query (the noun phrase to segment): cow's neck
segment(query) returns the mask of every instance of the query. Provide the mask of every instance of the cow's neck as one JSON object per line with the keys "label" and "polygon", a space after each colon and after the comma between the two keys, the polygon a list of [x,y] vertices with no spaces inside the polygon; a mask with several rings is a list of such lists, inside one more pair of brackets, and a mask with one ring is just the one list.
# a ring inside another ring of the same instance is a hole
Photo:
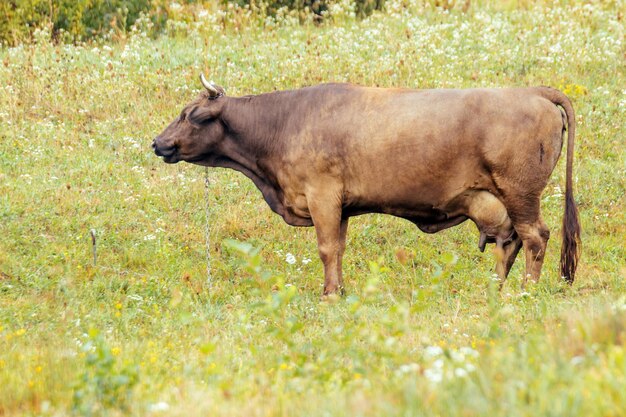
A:
{"label": "cow's neck", "polygon": [[281,115],[283,119],[288,115],[282,114],[280,109],[268,102],[266,95],[239,98],[230,98],[224,107],[220,118],[225,127],[225,137],[220,146],[218,154],[232,161],[260,177],[265,177],[269,174],[263,164],[268,158],[281,154],[284,143],[281,131]]}
{"label": "cow's neck", "polygon": [[298,226],[310,226],[310,219],[299,219],[285,209],[283,201],[283,191],[276,180],[275,172],[271,172],[268,160],[280,153],[284,146],[280,123],[281,111],[286,110],[271,106],[263,101],[263,96],[235,98],[224,108],[221,117],[227,132],[216,155],[209,161],[207,165],[235,169],[250,178],[262,193],[266,201],[273,211],[282,216],[287,223]]}
{"label": "cow's neck", "polygon": [[279,92],[254,96],[250,96],[235,98],[230,98],[222,113],[222,118],[231,137],[236,140],[242,151],[247,152],[257,158],[264,158],[270,155],[282,152],[285,144],[284,128],[292,114],[292,109],[290,105],[290,100],[278,99]]}

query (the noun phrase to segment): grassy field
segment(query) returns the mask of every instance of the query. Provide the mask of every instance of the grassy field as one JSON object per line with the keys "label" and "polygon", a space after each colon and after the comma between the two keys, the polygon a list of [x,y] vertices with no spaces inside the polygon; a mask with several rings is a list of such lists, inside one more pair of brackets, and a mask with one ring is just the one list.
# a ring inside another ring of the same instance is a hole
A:
{"label": "grassy field", "polygon": [[[321,25],[300,24],[288,16],[265,20],[233,9],[196,14],[196,22],[170,21],[167,34],[152,39],[148,22],[139,22],[134,32],[86,45],[53,45],[43,30],[32,43],[0,51],[0,416],[126,415],[321,416],[626,416],[626,85],[623,0],[582,5],[565,1],[548,7],[541,2],[475,3],[468,8],[438,9],[417,3],[388,2],[387,11],[358,22],[344,6],[333,9],[334,18]],[[435,235],[424,235],[408,222],[370,214],[351,220],[344,266],[347,296],[321,303],[322,273],[313,228],[291,228],[271,212],[250,180],[232,170],[209,170],[211,282],[206,277],[204,170],[188,164],[165,165],[151,152],[150,142],[200,90],[198,75],[202,70],[232,95],[252,94],[331,81],[347,81],[368,86],[449,87],[552,85],[569,95],[577,112],[575,182],[583,232],[583,251],[576,282],[570,288],[557,276],[564,183],[564,158],[560,161],[542,198],[543,213],[552,234],[540,283],[521,290],[522,255],[500,293],[493,278],[494,255],[477,251],[478,233],[470,222]],[[90,229],[97,233],[97,265],[93,264]]]}

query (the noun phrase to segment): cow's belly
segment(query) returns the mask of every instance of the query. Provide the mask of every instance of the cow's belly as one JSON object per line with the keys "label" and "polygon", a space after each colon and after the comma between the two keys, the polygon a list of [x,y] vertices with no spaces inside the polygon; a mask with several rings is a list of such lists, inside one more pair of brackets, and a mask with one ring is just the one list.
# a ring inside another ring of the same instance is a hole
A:
{"label": "cow's belly", "polygon": [[436,218],[442,215],[454,215],[450,210],[449,203],[462,194],[476,190],[485,190],[497,194],[496,188],[490,175],[480,168],[468,169],[466,164],[459,164],[457,170],[453,164],[449,169],[438,172],[428,172],[422,169],[406,169],[399,173],[392,171],[379,170],[375,175],[365,174],[354,181],[347,181],[345,207],[350,208],[369,208],[378,212],[404,217],[413,217]]}
{"label": "cow's belly", "polygon": [[278,175],[281,180],[283,217],[287,223],[297,225],[306,225],[311,222],[310,201],[312,189],[319,196],[324,195],[331,190],[341,190],[339,197],[343,215],[348,217],[368,213],[383,213],[407,219],[427,229],[441,223],[447,224],[451,219],[464,215],[462,211],[450,206],[450,202],[468,190],[487,190],[495,192],[495,188],[488,174],[479,169],[468,170],[466,160],[461,162],[457,161],[450,161],[450,172],[436,176],[425,166],[434,164],[421,163],[410,167],[406,165],[409,161],[399,161],[395,164],[386,164],[376,169],[366,169],[360,170],[343,166],[308,177],[304,174],[292,175],[286,174]]}

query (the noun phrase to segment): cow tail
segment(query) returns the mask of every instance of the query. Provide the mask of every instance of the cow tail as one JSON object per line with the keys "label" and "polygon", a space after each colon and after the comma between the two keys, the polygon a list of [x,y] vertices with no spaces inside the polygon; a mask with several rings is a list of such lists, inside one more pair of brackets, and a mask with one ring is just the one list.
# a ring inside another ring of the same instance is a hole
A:
{"label": "cow tail", "polygon": [[566,161],[566,177],[565,204],[562,228],[562,244],[560,264],[561,275],[568,283],[572,284],[574,280],[577,267],[580,256],[581,234],[581,229],[578,216],[578,210],[573,195],[573,182],[572,178],[574,151],[575,135],[575,115],[573,107],[568,97],[560,91],[556,89],[545,87],[539,89],[541,95],[564,109],[567,120],[567,129],[568,137]]}

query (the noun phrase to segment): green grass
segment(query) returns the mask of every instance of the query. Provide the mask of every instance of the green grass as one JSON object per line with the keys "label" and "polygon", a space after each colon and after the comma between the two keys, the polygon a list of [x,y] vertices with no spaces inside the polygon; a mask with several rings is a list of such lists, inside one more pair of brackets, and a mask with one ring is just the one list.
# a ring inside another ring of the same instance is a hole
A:
{"label": "green grass", "polygon": [[[387,12],[359,22],[336,10],[333,22],[298,25],[288,18],[267,22],[241,12],[229,10],[223,22],[216,11],[192,23],[174,22],[166,35],[151,40],[141,22],[136,31],[113,42],[78,45],[52,45],[42,33],[35,42],[0,52],[0,416],[57,415],[394,416],[622,416],[626,414],[626,226],[625,89],[623,1],[584,5],[566,2],[548,7],[541,3],[472,4],[468,11],[436,9],[420,3],[387,3]],[[314,229],[291,228],[270,211],[250,180],[231,170],[210,170],[211,286],[206,281],[203,169],[188,164],[165,165],[151,153],[150,142],[199,91],[198,72],[203,71],[234,96],[334,81],[348,81],[365,85],[425,87],[552,85],[571,95],[577,114],[575,181],[583,231],[583,253],[575,284],[567,287],[558,277],[564,160],[560,161],[542,198],[543,213],[552,233],[541,282],[524,292],[520,289],[521,255],[501,293],[492,279],[494,256],[477,251],[478,231],[469,223],[435,235],[423,235],[412,224],[386,216],[370,215],[352,219],[344,265],[348,296],[321,303],[322,269],[317,254]],[[93,267],[90,229],[98,231],[98,264]],[[288,252],[296,258],[294,265],[286,262]]]}

